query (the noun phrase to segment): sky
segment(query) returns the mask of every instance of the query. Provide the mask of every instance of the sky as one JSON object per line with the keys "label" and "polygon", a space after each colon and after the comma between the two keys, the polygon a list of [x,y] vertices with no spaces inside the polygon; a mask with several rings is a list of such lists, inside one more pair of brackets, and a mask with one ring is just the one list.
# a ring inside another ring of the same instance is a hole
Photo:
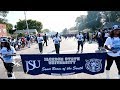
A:
{"label": "sky", "polygon": [[[49,29],[51,31],[60,32],[64,29],[66,28],[69,29],[70,27],[74,27],[76,23],[75,22],[76,18],[80,16],[81,15],[87,15],[87,11],[27,11],[26,14],[26,18],[27,20],[30,19],[36,20],[41,22],[43,25],[43,29]],[[8,19],[8,22],[14,25],[16,25],[16,22],[18,22],[20,18],[21,20],[25,19],[24,11],[9,11],[8,15],[7,15],[6,19]]]}

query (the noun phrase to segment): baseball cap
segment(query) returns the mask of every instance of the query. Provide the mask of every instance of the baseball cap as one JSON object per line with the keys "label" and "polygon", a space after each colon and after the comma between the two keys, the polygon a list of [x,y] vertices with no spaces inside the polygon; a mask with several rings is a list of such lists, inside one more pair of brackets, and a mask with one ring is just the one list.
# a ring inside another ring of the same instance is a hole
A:
{"label": "baseball cap", "polygon": [[120,26],[119,25],[115,25],[111,28],[114,30],[120,30]]}

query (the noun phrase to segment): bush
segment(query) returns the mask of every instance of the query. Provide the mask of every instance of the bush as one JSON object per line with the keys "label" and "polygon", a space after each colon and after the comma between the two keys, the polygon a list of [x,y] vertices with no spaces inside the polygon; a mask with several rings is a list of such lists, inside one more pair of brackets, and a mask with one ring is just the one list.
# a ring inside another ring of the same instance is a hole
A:
{"label": "bush", "polygon": [[23,33],[19,33],[17,37],[24,37],[26,35]]}

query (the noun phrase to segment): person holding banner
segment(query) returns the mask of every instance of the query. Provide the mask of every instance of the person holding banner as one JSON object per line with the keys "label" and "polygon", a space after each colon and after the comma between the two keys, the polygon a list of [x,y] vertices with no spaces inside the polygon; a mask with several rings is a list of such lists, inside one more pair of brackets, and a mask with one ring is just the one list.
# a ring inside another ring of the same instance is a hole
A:
{"label": "person holding banner", "polygon": [[56,54],[59,54],[60,46],[61,39],[58,35],[58,31],[57,33],[53,39],[53,41],[55,46]]}
{"label": "person holding banner", "polygon": [[76,37],[78,40],[78,49],[77,53],[79,52],[80,44],[81,46],[81,54],[83,51],[83,45],[84,37],[82,33],[80,31],[79,33]]}
{"label": "person holding banner", "polygon": [[15,61],[14,63],[13,56],[17,55],[16,54],[16,52],[14,47],[12,46],[10,46],[10,44],[7,40],[3,39],[1,42],[1,48],[0,52],[1,56],[1,60],[2,60],[5,68],[7,72],[8,79],[15,79],[15,77],[13,72],[13,68]]}
{"label": "person holding banner", "polygon": [[37,39],[37,40],[39,48],[40,53],[42,54],[43,52],[43,38],[39,33]]}
{"label": "person holding banner", "polygon": [[107,49],[108,50],[107,55],[107,61],[106,72],[106,76],[108,80],[109,78],[109,72],[113,62],[114,59],[117,66],[118,72],[118,76],[120,80],[120,26],[119,25],[115,25],[114,24],[113,29],[110,34],[110,37],[107,38],[104,45],[105,49]]}

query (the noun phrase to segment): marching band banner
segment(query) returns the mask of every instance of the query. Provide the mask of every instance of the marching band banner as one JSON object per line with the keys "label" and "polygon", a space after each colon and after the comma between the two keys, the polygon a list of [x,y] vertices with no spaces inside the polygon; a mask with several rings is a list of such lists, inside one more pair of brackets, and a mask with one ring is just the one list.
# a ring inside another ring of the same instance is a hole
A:
{"label": "marching band banner", "polygon": [[81,54],[41,54],[43,55],[39,54],[21,54],[21,56],[23,67],[24,72],[31,75],[47,74],[50,75],[70,75],[80,73],[85,73],[93,75],[96,74],[103,73],[104,71],[106,55],[106,53],[85,53]]}

